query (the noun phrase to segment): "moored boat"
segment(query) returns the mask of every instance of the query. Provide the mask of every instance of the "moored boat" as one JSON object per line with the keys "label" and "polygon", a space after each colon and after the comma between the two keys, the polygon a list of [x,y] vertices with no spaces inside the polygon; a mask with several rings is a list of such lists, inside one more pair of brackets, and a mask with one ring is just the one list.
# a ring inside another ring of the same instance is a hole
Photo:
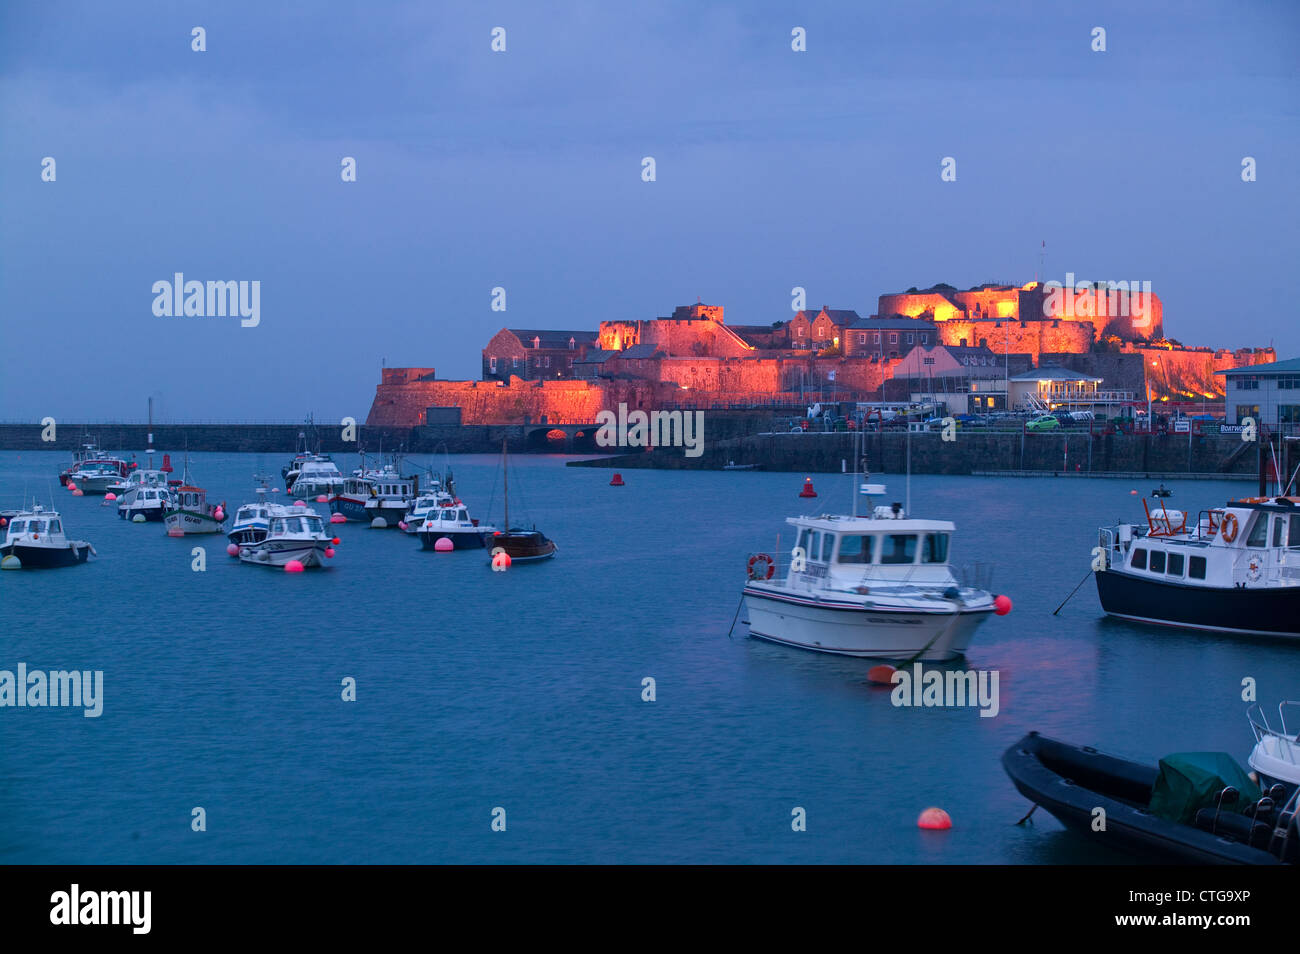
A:
{"label": "moored boat", "polygon": [[1135,622],[1236,634],[1300,637],[1300,496],[1254,497],[1229,501],[1226,506],[1201,511],[1191,523],[1186,512],[1166,506],[1167,493],[1155,494],[1156,506],[1145,504],[1146,524],[1122,523],[1100,529],[1099,538],[1105,565],[1094,571],[1100,602],[1106,614]]}
{"label": "moored boat", "polygon": [[554,557],[557,551],[557,545],[534,525],[529,528],[511,526],[509,505],[509,468],[507,443],[503,440],[502,453],[504,518],[502,530],[490,530],[490,536],[484,537],[491,551],[494,569],[496,556],[502,553],[509,557],[511,566],[516,562],[526,563],[543,561]]}
{"label": "moored boat", "polygon": [[85,562],[94,550],[89,542],[68,539],[63,529],[61,514],[36,504],[29,510],[21,510],[8,519],[3,544],[0,544],[0,564],[6,569],[14,568],[29,569],[63,567]]}
{"label": "moored boat", "polygon": [[233,518],[231,528],[227,536],[230,543],[237,547],[260,543],[268,534],[270,523],[270,505],[267,500],[269,478],[254,476],[259,483],[256,489],[257,502],[241,505]]}
{"label": "moored boat", "polygon": [[[1001,764],[1019,792],[1070,828],[1113,847],[1157,861],[1190,864],[1244,864],[1267,865],[1295,862],[1300,844],[1296,823],[1297,789],[1277,785],[1264,792],[1224,753],[1184,753],[1167,757],[1155,766],[1104,754],[1094,748],[1067,743],[1031,732],[1005,751]],[[1095,829],[1099,809],[1104,810],[1105,830]]]}
{"label": "moored boat", "polygon": [[[911,518],[899,503],[874,507],[866,516],[829,514],[787,518],[798,534],[784,578],[773,579],[778,563],[768,554],[755,554],[748,562],[749,578],[743,592],[752,637],[820,652],[867,658],[943,661],[958,658],[965,653],[977,628],[996,610],[995,597],[987,590],[958,583],[949,563],[949,544],[956,527],[952,522]],[[883,484],[864,484],[860,490],[870,497],[884,494]]]}
{"label": "moored boat", "polygon": [[296,469],[289,471],[286,476],[286,488],[293,496],[301,498],[313,498],[320,495],[331,496],[344,488],[345,479],[331,458],[323,455],[313,455],[296,463]]}
{"label": "moored boat", "polygon": [[166,473],[160,470],[138,469],[131,472],[127,485],[129,489],[118,498],[118,516],[135,523],[138,516],[144,521],[154,522],[163,520],[164,515],[172,503],[172,489],[168,486]]}
{"label": "moored boat", "polygon": [[268,505],[269,526],[266,535],[259,541],[239,546],[238,556],[241,561],[257,565],[284,567],[289,563],[295,561],[305,568],[323,566],[325,560],[332,554],[331,539],[326,533],[322,517],[309,507]]}

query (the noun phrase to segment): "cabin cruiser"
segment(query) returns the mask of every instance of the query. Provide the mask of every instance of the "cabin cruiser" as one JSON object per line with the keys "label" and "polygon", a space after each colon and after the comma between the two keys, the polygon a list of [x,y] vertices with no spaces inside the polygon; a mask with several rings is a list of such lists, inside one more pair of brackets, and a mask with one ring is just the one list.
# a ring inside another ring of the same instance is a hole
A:
{"label": "cabin cruiser", "polygon": [[[116,469],[119,476],[125,477],[130,469],[134,468],[134,463],[129,464],[120,458],[103,453],[94,443],[86,443],[74,453],[74,460],[72,464],[61,472],[59,478],[61,485],[66,486],[69,480],[75,472],[87,465],[102,465]],[[96,493],[100,491],[84,491],[88,493]]]}
{"label": "cabin cruiser", "polygon": [[304,567],[322,566],[325,558],[332,556],[331,539],[326,533],[323,518],[309,507],[271,504],[267,506],[269,523],[266,535],[260,541],[245,544],[239,547],[237,555],[242,562],[282,567],[294,560]]}
{"label": "cabin cruiser", "polygon": [[69,541],[63,530],[60,514],[52,510],[47,510],[37,504],[30,510],[19,511],[9,519],[3,543],[0,547],[0,564],[6,569],[58,568],[85,562],[94,550],[88,541]]}
{"label": "cabin cruiser", "polygon": [[86,495],[104,495],[121,482],[123,470],[114,462],[98,460],[84,462],[68,476],[68,483],[74,485]]}
{"label": "cabin cruiser", "polygon": [[397,526],[403,519],[418,495],[418,477],[410,476],[398,476],[395,469],[390,473],[382,474],[374,480],[369,489],[369,496],[364,505],[365,514],[372,527],[381,527]]}
{"label": "cabin cruiser", "polygon": [[136,516],[142,516],[147,521],[161,521],[172,503],[172,492],[168,485],[166,473],[160,470],[138,469],[131,473],[127,483],[128,489],[118,500],[118,517],[135,522]]}
{"label": "cabin cruiser", "polygon": [[1247,497],[1230,501],[1223,507],[1201,511],[1190,524],[1186,512],[1169,508],[1164,497],[1156,497],[1155,506],[1143,501],[1147,525],[1122,523],[1100,529],[1099,541],[1105,565],[1094,568],[1100,602],[1106,614],[1133,621],[1228,633],[1293,637],[1300,636],[1300,497]]}
{"label": "cabin cruiser", "polygon": [[382,467],[366,469],[363,462],[363,467],[354,470],[351,476],[344,479],[342,489],[328,500],[332,512],[341,514],[350,521],[372,521],[376,515],[367,510],[367,502],[378,493],[375,488],[381,484],[390,484],[401,479],[395,464],[386,464]]}
{"label": "cabin cruiser", "polygon": [[[867,515],[824,515],[787,518],[798,534],[785,578],[773,579],[777,564],[768,554],[756,554],[749,559],[749,579],[743,591],[752,637],[817,651],[866,658],[944,661],[963,656],[977,628],[995,609],[995,597],[986,590],[959,584],[949,565],[949,541],[956,527],[952,522],[911,518],[900,503],[873,506]],[[870,499],[884,494],[883,484],[863,484],[860,491]]]}
{"label": "cabin cruiser", "polygon": [[427,512],[424,520],[418,524],[408,524],[408,531],[418,534],[423,550],[436,550],[439,539],[447,538],[454,549],[480,549],[484,547],[486,537],[494,532],[493,528],[479,526],[477,520],[470,518],[465,503],[453,498],[439,501],[437,507]]}
{"label": "cabin cruiser", "polygon": [[[232,522],[232,526],[227,536],[231,544],[237,547],[261,542],[268,534],[270,522],[270,506],[266,499],[268,478],[255,478],[261,481],[256,489],[257,499],[255,503],[246,504],[239,507]],[[236,550],[232,555],[238,555]]]}
{"label": "cabin cruiser", "polygon": [[334,462],[327,456],[314,455],[297,463],[297,469],[289,471],[286,476],[286,489],[295,497],[303,498],[334,494],[344,488],[344,478]]}

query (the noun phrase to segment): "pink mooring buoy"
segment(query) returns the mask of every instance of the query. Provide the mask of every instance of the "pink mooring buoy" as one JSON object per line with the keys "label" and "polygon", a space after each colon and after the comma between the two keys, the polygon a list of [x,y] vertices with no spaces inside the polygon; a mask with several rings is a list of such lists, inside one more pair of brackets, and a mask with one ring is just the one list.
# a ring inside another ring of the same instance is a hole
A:
{"label": "pink mooring buoy", "polygon": [[454,543],[450,538],[443,536],[438,539],[435,543],[435,552],[450,552],[454,550]]}
{"label": "pink mooring buoy", "polygon": [[233,543],[227,545],[226,551],[230,557],[237,557],[239,553],[239,546]]}
{"label": "pink mooring buoy", "polygon": [[301,507],[305,508],[307,505],[305,501],[301,500],[297,500],[294,504],[295,507]]}
{"label": "pink mooring buoy", "polygon": [[1007,595],[999,595],[994,598],[995,615],[1004,616],[1010,613],[1013,607],[1012,600]]}
{"label": "pink mooring buoy", "polygon": [[335,555],[335,550],[331,547],[327,547],[324,551],[324,556],[327,558],[333,558]]}
{"label": "pink mooring buoy", "polygon": [[927,830],[946,830],[951,829],[952,825],[951,819],[947,812],[937,807],[931,807],[924,810],[920,815],[917,823],[919,828]]}
{"label": "pink mooring buoy", "polygon": [[299,560],[289,560],[284,567],[285,572],[292,573],[300,573],[304,571],[304,566]]}
{"label": "pink mooring buoy", "polygon": [[347,519],[343,514],[336,512],[331,515],[330,522],[332,524],[347,523]]}
{"label": "pink mooring buoy", "polygon": [[328,497],[323,494],[316,496],[316,502],[321,503],[328,503]]}

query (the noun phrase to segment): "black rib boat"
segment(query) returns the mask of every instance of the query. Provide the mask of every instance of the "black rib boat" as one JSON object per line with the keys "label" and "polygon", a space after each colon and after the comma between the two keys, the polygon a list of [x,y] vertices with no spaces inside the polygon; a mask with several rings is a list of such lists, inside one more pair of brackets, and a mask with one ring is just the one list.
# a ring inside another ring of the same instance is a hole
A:
{"label": "black rib boat", "polygon": [[[1004,752],[1002,766],[1021,794],[1046,810],[1067,827],[1152,861],[1173,863],[1270,865],[1295,862],[1300,843],[1296,819],[1296,792],[1279,785],[1255,802],[1237,802],[1240,793],[1234,787],[1219,790],[1213,803],[1196,809],[1191,824],[1160,817],[1148,808],[1162,771],[1155,767],[1101,753],[1089,746],[1078,746],[1030,733]],[[1106,831],[1093,831],[1095,809],[1105,809]]]}

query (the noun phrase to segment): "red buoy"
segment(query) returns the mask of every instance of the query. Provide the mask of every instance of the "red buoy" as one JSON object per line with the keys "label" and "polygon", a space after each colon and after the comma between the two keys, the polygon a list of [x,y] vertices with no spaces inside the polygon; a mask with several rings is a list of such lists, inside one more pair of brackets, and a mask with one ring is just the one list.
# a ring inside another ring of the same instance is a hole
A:
{"label": "red buoy", "polygon": [[624,481],[620,473],[615,473],[610,482],[610,486],[625,486]]}
{"label": "red buoy", "polygon": [[994,600],[995,614],[1001,616],[1005,616],[1011,612],[1013,605],[1012,601],[1007,595],[997,595]]}
{"label": "red buoy", "polygon": [[232,542],[227,547],[227,552],[229,556],[233,557],[238,556],[239,551],[239,547]]}
{"label": "red buoy", "polygon": [[927,830],[946,830],[951,829],[952,825],[951,819],[947,812],[937,807],[931,807],[924,810],[920,815],[917,823],[919,828]]}
{"label": "red buoy", "polygon": [[335,550],[331,547],[326,547],[324,551],[324,556],[327,558],[333,558],[335,555]]}
{"label": "red buoy", "polygon": [[163,462],[160,470],[165,473],[173,473],[173,468],[170,462],[170,455],[164,452],[163,458]]}
{"label": "red buoy", "polygon": [[289,560],[284,566],[284,571],[290,573],[300,573],[304,571],[304,567],[303,563],[297,560]]}
{"label": "red buoy", "polygon": [[880,685],[893,685],[892,677],[896,671],[894,666],[887,664],[881,664],[871,668],[868,672],[867,677],[869,682]]}
{"label": "red buoy", "polygon": [[799,494],[799,497],[804,498],[814,498],[818,496],[813,486],[812,479],[809,477],[806,479],[802,489]]}
{"label": "red buoy", "polygon": [[336,546],[340,545],[340,538],[335,537],[331,539],[332,545]]}

